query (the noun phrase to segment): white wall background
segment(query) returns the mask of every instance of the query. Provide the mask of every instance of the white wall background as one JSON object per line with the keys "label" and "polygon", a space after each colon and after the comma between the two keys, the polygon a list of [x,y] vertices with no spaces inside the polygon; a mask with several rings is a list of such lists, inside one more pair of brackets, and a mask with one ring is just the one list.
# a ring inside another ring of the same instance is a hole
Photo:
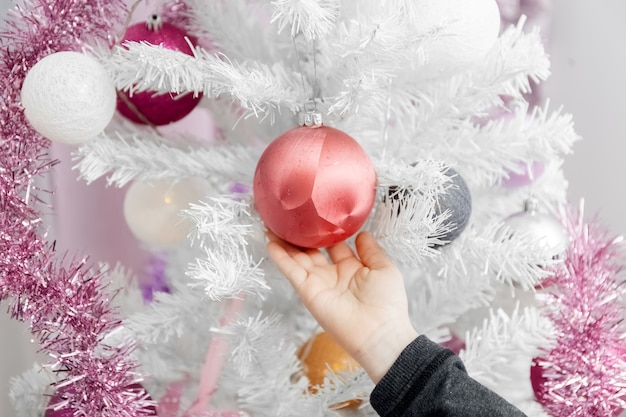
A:
{"label": "white wall background", "polygon": [[[587,213],[598,213],[606,226],[616,234],[626,234],[626,191],[620,184],[624,173],[621,168],[626,165],[626,79],[626,25],[622,22],[626,12],[626,0],[605,0],[593,2],[586,0],[555,0],[550,48],[553,65],[553,76],[546,85],[546,93],[554,106],[563,106],[566,111],[573,114],[577,131],[585,139],[575,147],[575,153],[567,159],[565,166],[566,175],[570,181],[569,197],[571,201],[578,201],[581,197],[585,198]],[[9,378],[29,369],[35,358],[35,348],[30,342],[30,336],[24,325],[9,320],[3,303],[0,314],[0,417],[17,417],[8,399]],[[4,15],[10,4],[11,0],[0,0],[0,17]]]}
{"label": "white wall background", "polygon": [[620,184],[624,174],[626,147],[626,46],[626,26],[623,19],[626,14],[626,0],[587,1],[583,0],[555,0],[551,42],[549,46],[552,63],[552,76],[546,85],[546,92],[555,106],[562,105],[566,111],[573,114],[576,130],[584,139],[576,145],[574,154],[567,159],[565,166],[566,177],[570,180],[569,199],[574,202],[584,197],[587,213],[599,214],[604,224],[617,234],[626,234],[626,191]]}

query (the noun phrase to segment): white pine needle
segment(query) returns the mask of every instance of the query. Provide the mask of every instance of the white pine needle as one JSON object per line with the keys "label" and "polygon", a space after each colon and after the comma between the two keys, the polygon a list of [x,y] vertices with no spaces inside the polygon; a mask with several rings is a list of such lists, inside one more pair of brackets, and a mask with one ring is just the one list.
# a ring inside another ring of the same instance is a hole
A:
{"label": "white pine needle", "polygon": [[337,0],[272,0],[273,12],[271,23],[276,22],[279,32],[290,26],[290,37],[295,37],[300,34],[303,34],[307,40],[312,40],[326,36],[334,27],[335,20],[338,16],[341,2]]}
{"label": "white pine needle", "polygon": [[188,178],[193,177],[208,178],[239,179],[246,182],[251,180],[258,151],[250,147],[217,145],[204,147],[188,147],[184,148],[168,145],[148,137],[140,137],[136,136],[125,138],[118,134],[113,137],[103,133],[96,139],[77,149],[76,156],[79,160],[75,167],[88,183],[108,174],[107,183],[121,187],[133,180],[139,181]]}
{"label": "white pine needle", "polygon": [[514,403],[534,403],[534,395],[530,381],[530,371],[532,360],[540,354],[553,343],[553,328],[549,320],[541,316],[536,308],[526,307],[521,312],[516,308],[509,317],[503,310],[491,311],[489,319],[485,320],[481,328],[477,328],[466,336],[466,347],[460,354],[468,372],[475,379]]}
{"label": "white pine needle", "polygon": [[35,363],[31,369],[16,377],[11,378],[10,383],[11,387],[9,392],[9,396],[19,417],[41,417],[49,399],[45,394],[50,394],[49,390],[50,384],[56,381],[55,376],[44,367]]}
{"label": "white pine needle", "polygon": [[254,232],[254,225],[251,218],[252,210],[251,203],[243,200],[238,200],[228,196],[217,196],[199,204],[190,204],[190,208],[182,213],[196,224],[195,231],[192,236],[194,240],[199,240],[201,247],[209,247],[218,245],[222,247],[244,247],[248,245],[248,240]]}
{"label": "white pine needle", "polygon": [[221,301],[226,298],[232,298],[241,293],[252,294],[262,297],[264,292],[270,289],[265,279],[264,270],[260,267],[261,261],[256,261],[244,251],[239,252],[235,251],[205,249],[205,257],[199,258],[189,265],[186,274],[193,282],[189,285],[193,288],[201,288],[209,299],[215,301]]}
{"label": "white pine needle", "polygon": [[295,76],[278,62],[270,66],[262,63],[253,61],[235,62],[230,60],[225,56],[218,56],[197,48],[193,57],[183,53],[144,43],[128,42],[122,47],[116,48],[115,53],[101,53],[100,61],[111,75],[117,87],[124,90],[140,91],[181,92],[203,93],[206,98],[214,98],[224,95],[229,95],[245,109],[251,111],[254,115],[273,118],[282,106],[294,110],[299,108],[303,100],[299,95],[300,87]]}

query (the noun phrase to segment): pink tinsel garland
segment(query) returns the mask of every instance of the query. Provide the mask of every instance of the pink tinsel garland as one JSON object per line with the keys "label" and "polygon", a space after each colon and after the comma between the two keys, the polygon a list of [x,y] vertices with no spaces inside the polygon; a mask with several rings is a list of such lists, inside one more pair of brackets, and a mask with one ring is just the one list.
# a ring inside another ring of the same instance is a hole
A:
{"label": "pink tinsel garland", "polygon": [[601,227],[595,222],[584,224],[582,207],[577,213],[571,210],[563,214],[564,223],[570,239],[570,247],[562,266],[554,270],[555,275],[543,283],[548,290],[540,295],[546,313],[556,326],[557,346],[537,362],[541,368],[542,380],[536,390],[538,400],[552,416],[599,417],[615,416],[626,407],[626,349],[624,345],[626,330],[624,323],[624,279],[621,273],[624,258],[618,246],[622,238],[609,238]]}
{"label": "pink tinsel garland", "polygon": [[33,183],[34,177],[47,171],[52,163],[45,153],[49,142],[31,129],[25,118],[20,102],[21,85],[29,69],[44,56],[57,51],[74,50],[94,39],[107,39],[109,32],[125,12],[125,4],[119,0],[32,0],[21,3],[9,12],[0,43],[0,80],[1,86],[0,145],[0,301],[8,300],[11,317],[30,322],[32,333],[40,341],[42,350],[55,360],[50,366],[56,371],[64,372],[65,377],[56,387],[72,386],[63,390],[64,408],[75,410],[75,415],[121,417],[148,415],[146,394],[127,389],[140,378],[134,372],[136,364],[127,357],[133,345],[107,346],[102,343],[103,337],[121,323],[113,310],[100,273],[86,268],[84,261],[61,262],[55,258],[55,250],[41,234],[41,220],[37,207],[39,203]]}

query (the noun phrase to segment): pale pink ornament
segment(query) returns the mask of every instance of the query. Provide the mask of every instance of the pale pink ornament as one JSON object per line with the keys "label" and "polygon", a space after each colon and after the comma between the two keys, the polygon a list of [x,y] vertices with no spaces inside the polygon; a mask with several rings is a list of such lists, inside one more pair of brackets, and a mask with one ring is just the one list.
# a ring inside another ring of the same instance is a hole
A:
{"label": "pale pink ornament", "polygon": [[188,179],[174,183],[170,181],[157,180],[148,182],[134,182],[127,191],[124,202],[124,216],[131,231],[139,240],[155,248],[165,249],[173,247],[183,242],[191,231],[192,227],[191,220],[181,217],[181,211],[189,208],[189,204],[197,202],[202,197],[198,187],[192,180]]}

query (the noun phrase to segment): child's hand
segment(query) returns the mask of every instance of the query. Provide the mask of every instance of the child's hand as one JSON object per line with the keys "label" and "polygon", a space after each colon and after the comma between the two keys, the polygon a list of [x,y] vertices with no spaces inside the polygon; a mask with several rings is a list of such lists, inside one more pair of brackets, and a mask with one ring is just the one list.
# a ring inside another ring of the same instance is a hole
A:
{"label": "child's hand", "polygon": [[409,320],[407,298],[401,273],[389,259],[373,237],[367,232],[360,233],[356,239],[357,257],[345,241],[326,249],[331,262],[318,249],[300,249],[282,240],[268,231],[269,242],[267,246],[268,253],[299,294],[303,303],[323,328],[353,357],[362,365],[376,384],[387,371],[401,352],[417,335]]}

